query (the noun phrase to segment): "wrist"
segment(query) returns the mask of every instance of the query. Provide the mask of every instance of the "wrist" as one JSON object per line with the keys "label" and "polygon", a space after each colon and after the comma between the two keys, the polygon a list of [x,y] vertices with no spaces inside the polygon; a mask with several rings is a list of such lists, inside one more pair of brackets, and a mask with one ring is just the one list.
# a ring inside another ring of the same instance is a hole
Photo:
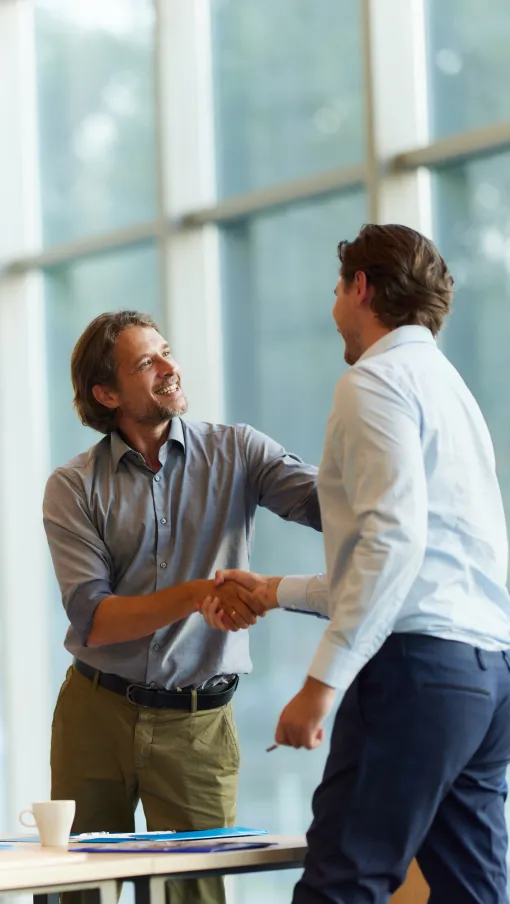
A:
{"label": "wrist", "polygon": [[283,578],[282,576],[270,576],[267,581],[267,609],[274,609],[279,608],[278,595],[278,588]]}
{"label": "wrist", "polygon": [[302,689],[304,693],[317,697],[319,696],[325,699],[334,699],[336,695],[336,688],[333,687],[309,675],[306,678]]}
{"label": "wrist", "polygon": [[214,580],[199,579],[189,581],[186,585],[188,589],[187,600],[189,604],[191,613],[192,612],[196,611],[197,604],[201,603],[209,596],[215,596],[215,591]]}

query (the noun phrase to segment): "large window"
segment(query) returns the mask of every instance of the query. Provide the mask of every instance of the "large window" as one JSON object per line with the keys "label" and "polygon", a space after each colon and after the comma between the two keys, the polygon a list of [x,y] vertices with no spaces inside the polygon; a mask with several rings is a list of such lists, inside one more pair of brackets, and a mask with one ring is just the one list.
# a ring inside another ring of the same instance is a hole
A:
{"label": "large window", "polygon": [[36,30],[41,196],[44,239],[47,244],[66,241],[152,219],[156,212],[156,201],[153,63],[154,12],[150,0],[88,0],[84,3],[61,0],[36,0]]}
{"label": "large window", "polygon": [[[128,307],[149,311],[163,324],[190,385],[191,418],[250,422],[308,461],[318,462],[334,386],[343,371],[343,349],[331,319],[339,240],[355,235],[363,221],[402,222],[435,237],[456,279],[455,308],[441,343],[477,398],[491,429],[506,508],[510,517],[510,422],[505,407],[510,323],[510,56],[507,50],[510,10],[507,0],[372,0],[12,0],[0,4],[0,114],[10,140],[0,144],[0,461],[12,466],[11,436],[23,435],[32,457],[14,494],[0,481],[0,620],[5,656],[0,717],[0,827],[14,831],[30,774],[32,800],[47,796],[46,731],[52,719],[44,689],[56,692],[68,660],[61,646],[67,625],[55,582],[44,569],[45,539],[30,533],[32,593],[18,578],[26,560],[27,525],[40,524],[41,496],[48,471],[96,442],[96,435],[80,425],[72,407],[69,362],[72,346],[87,323],[101,311]],[[236,700],[242,750],[238,819],[273,830],[295,833],[307,828],[312,791],[322,771],[326,747],[312,754],[282,749],[265,756],[280,710],[300,685],[324,626],[316,619],[279,612],[252,631],[253,675],[242,680]],[[322,537],[261,512],[257,518],[253,568],[272,573],[323,569]],[[36,726],[5,691],[27,673],[15,652],[25,625],[51,626],[48,640],[29,649],[35,679],[27,692],[38,718]],[[234,904],[273,904],[287,896],[295,876],[282,874],[236,880]]]}
{"label": "large window", "polygon": [[510,96],[504,87],[510,81],[510,57],[508,53],[508,36],[510,32],[510,4],[505,0],[445,0],[426,0],[424,9],[428,12],[430,84],[430,118],[433,135],[438,137],[462,132],[467,129],[490,125],[510,118]]}
{"label": "large window", "polygon": [[363,156],[363,100],[360,13],[358,0],[324,0],[314,3],[308,0],[245,0],[212,0],[213,63],[218,194],[231,195],[306,176],[346,164],[357,163]]}

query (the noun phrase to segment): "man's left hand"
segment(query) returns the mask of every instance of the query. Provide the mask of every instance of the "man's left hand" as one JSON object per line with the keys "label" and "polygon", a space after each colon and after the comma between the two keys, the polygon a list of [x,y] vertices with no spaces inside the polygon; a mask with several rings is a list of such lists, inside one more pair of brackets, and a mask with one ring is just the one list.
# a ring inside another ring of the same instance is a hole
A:
{"label": "man's left hand", "polygon": [[281,713],[275,736],[275,742],[280,745],[298,748],[314,749],[322,743],[325,733],[323,722],[334,704],[336,693],[335,688],[308,676],[300,692],[291,700]]}

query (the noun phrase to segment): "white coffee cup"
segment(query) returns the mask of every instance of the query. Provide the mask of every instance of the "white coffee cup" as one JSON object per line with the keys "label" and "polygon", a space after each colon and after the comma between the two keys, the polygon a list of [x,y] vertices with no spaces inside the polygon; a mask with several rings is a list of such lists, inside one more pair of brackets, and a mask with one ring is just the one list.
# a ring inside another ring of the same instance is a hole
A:
{"label": "white coffee cup", "polygon": [[[19,820],[23,826],[32,828],[37,827],[42,846],[61,847],[67,847],[75,814],[76,804],[74,800],[52,800],[32,803],[31,809],[22,810],[19,815]],[[34,822],[27,822],[23,820],[26,813],[33,817]]]}

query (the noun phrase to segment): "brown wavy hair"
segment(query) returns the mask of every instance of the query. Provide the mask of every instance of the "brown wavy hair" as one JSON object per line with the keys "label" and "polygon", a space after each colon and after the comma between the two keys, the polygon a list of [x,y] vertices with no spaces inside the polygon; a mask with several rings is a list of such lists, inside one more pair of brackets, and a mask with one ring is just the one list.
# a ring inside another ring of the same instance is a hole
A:
{"label": "brown wavy hair", "polygon": [[102,433],[108,434],[115,429],[117,412],[97,402],[91,389],[97,384],[115,388],[116,382],[114,351],[116,340],[121,332],[131,326],[149,327],[161,332],[151,316],[145,313],[127,310],[103,313],[93,320],[78,339],[71,356],[71,376],[74,393],[74,406],[82,423]]}
{"label": "brown wavy hair", "polygon": [[368,282],[375,290],[371,306],[378,319],[386,328],[393,329],[405,325],[420,325],[426,327],[436,336],[451,308],[454,280],[434,243],[413,229],[400,225],[382,225],[368,224],[363,226],[357,238],[350,242],[346,240],[339,243],[338,248],[342,278],[348,283],[352,282],[356,272],[364,271]]}

